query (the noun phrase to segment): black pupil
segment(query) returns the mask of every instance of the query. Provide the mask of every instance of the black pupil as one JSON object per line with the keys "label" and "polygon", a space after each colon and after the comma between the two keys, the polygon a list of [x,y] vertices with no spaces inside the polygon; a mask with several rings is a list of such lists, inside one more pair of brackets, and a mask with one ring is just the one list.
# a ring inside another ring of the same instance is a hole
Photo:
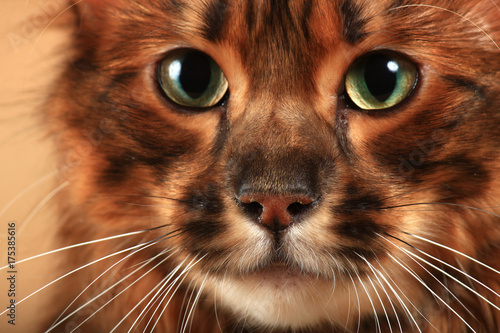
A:
{"label": "black pupil", "polygon": [[206,55],[196,52],[191,52],[184,57],[182,61],[181,71],[179,77],[180,84],[187,95],[195,100],[205,93],[209,85],[211,78],[211,65],[209,60]]}
{"label": "black pupil", "polygon": [[369,58],[366,62],[364,76],[365,82],[370,92],[378,101],[383,102],[387,100],[392,94],[396,86],[397,80],[397,69],[391,69],[389,64],[397,64],[392,58],[382,54],[377,54]]}

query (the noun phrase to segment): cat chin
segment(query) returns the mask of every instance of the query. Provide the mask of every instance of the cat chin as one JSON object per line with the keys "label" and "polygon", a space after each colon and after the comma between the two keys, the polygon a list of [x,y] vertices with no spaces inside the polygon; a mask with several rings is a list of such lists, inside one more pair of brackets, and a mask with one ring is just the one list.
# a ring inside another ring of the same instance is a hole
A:
{"label": "cat chin", "polygon": [[235,277],[229,276],[213,278],[211,282],[214,297],[217,304],[232,312],[238,321],[245,322],[252,326],[259,327],[283,329],[297,329],[317,326],[326,322],[333,322],[344,326],[349,320],[349,303],[353,308],[358,307],[355,296],[349,294],[351,290],[330,280],[326,280],[313,276],[290,270],[284,267],[275,267],[271,269],[267,269],[241,277]]}

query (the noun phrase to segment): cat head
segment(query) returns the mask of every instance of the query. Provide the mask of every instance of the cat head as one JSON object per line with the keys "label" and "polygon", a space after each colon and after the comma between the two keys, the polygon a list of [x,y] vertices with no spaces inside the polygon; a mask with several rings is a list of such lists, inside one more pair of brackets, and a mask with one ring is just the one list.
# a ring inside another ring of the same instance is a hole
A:
{"label": "cat head", "polygon": [[[105,1],[77,2],[79,26],[75,33],[74,55],[46,113],[61,148],[61,163],[70,182],[67,198],[72,215],[81,218],[77,230],[70,218],[62,231],[67,239],[75,242],[81,229],[97,238],[150,228],[149,237],[157,240],[140,258],[162,254],[170,258],[156,269],[165,277],[175,268],[187,276],[185,283],[198,289],[226,310],[254,325],[301,328],[327,322],[352,323],[374,313],[395,317],[409,305],[439,307],[431,289],[443,293],[444,270],[458,275],[452,268],[441,268],[441,262],[488,280],[495,275],[468,258],[490,261],[498,254],[499,231],[500,158],[497,146],[500,141],[499,39],[500,27],[499,12],[491,1],[140,1]],[[458,284],[451,281],[449,292],[457,292]]]}

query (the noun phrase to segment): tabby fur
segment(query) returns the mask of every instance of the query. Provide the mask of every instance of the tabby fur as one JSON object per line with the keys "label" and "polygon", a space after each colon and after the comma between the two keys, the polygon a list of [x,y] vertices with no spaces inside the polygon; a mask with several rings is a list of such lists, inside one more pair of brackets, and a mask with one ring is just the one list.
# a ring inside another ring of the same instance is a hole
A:
{"label": "tabby fur", "polygon": [[[130,327],[142,331],[176,332],[500,332],[500,49],[500,10],[492,0],[254,0],[84,0],[74,3],[75,19],[71,57],[45,108],[45,120],[58,149],[62,178],[70,184],[61,192],[60,219],[56,222],[62,247],[144,230],[148,231],[79,247],[61,265],[65,272],[124,249],[141,246],[96,263],[58,282],[57,315],[87,286],[65,314],[78,310],[52,330],[59,331],[77,327],[83,332],[127,331]],[[345,73],[356,59],[375,50],[389,50],[406,56],[418,66],[417,87],[403,102],[386,110],[359,110],[345,94]],[[222,69],[230,85],[224,102],[206,110],[178,106],[163,95],[157,81],[157,64],[173,49],[196,49],[210,56]],[[307,194],[315,203],[283,230],[263,227],[238,199],[249,187],[256,193],[273,196]],[[86,308],[78,308],[104,290],[103,294]],[[74,150],[85,151],[85,158],[74,158]],[[171,274],[170,281],[149,293]],[[47,318],[47,328],[56,318]],[[107,306],[96,310],[117,295]]]}

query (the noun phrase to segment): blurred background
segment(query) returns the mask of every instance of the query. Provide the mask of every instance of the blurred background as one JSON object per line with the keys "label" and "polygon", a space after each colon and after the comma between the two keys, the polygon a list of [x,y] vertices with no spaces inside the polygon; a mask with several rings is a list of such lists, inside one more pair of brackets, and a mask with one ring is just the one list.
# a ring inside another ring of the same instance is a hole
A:
{"label": "blurred background", "polygon": [[[58,220],[53,217],[54,201],[52,195],[57,187],[57,165],[52,155],[51,139],[46,136],[40,116],[42,106],[67,55],[70,15],[68,15],[66,0],[0,0],[0,268],[7,264],[7,239],[8,223],[14,221],[16,225],[16,261],[55,248],[54,235]],[[37,260],[17,265],[18,272],[16,277],[17,301],[28,294],[40,287],[40,276],[45,282],[53,279],[57,259],[53,257],[44,260]],[[33,322],[31,314],[35,311],[45,311],[50,291],[44,291],[18,307],[16,328],[8,324],[5,315],[0,316],[0,332],[39,332],[40,323]],[[0,312],[4,310],[9,301],[7,294],[6,270],[0,270]]]}
{"label": "blurred background", "polygon": [[[39,122],[40,109],[51,87],[51,82],[59,70],[64,59],[64,47],[67,42],[67,31],[59,20],[53,20],[66,6],[64,0],[1,0],[0,5],[0,196],[0,213],[8,202],[32,184],[34,173],[42,172],[41,168],[50,163],[49,149]],[[7,218],[21,220],[27,198],[24,196],[20,213],[10,210],[0,217],[2,222]]]}

